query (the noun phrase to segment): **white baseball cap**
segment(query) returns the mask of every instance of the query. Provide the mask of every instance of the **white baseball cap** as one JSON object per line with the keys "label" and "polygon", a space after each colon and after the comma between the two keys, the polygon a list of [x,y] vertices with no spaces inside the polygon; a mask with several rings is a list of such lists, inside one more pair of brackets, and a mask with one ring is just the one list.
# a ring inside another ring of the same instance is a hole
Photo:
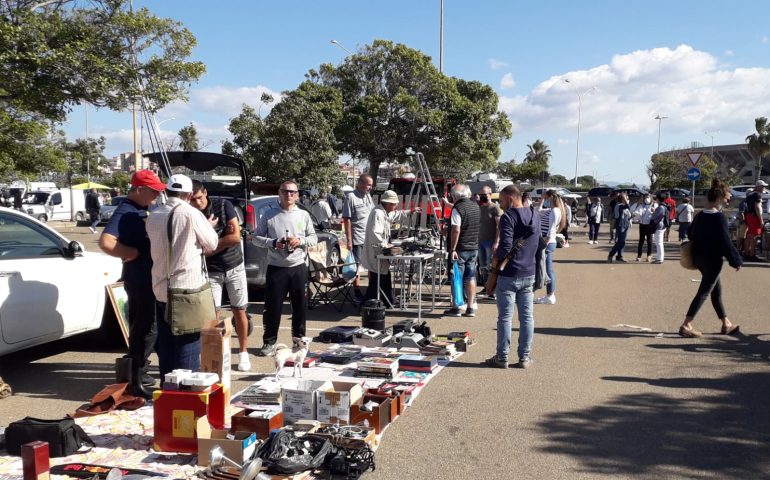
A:
{"label": "white baseball cap", "polygon": [[394,191],[390,190],[386,190],[382,195],[380,198],[380,202],[383,203],[390,203],[395,204],[399,203],[399,200],[397,195]]}
{"label": "white baseball cap", "polygon": [[166,188],[170,191],[180,192],[187,193],[192,193],[193,189],[192,180],[185,175],[181,174],[176,174],[171,176],[168,180]]}
{"label": "white baseball cap", "polygon": [[768,183],[760,179],[761,180],[757,180],[757,181],[755,184],[756,187],[764,187],[768,186]]}

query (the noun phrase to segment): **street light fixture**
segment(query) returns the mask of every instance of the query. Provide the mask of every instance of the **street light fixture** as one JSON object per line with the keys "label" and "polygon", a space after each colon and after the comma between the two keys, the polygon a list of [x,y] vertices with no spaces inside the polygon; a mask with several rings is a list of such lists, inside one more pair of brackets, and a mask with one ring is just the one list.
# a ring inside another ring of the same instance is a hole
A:
{"label": "street light fixture", "polygon": [[659,124],[658,134],[657,153],[659,156],[660,152],[660,146],[661,130],[661,126],[662,120],[667,119],[670,117],[662,116],[658,113],[654,119],[658,120]]}
{"label": "street light fixture", "polygon": [[712,162],[714,159],[714,134],[719,133],[721,132],[718,130],[716,131],[704,131],[704,134],[710,137],[711,137],[711,150],[710,155]]}
{"label": "street light fixture", "polygon": [[580,140],[581,118],[582,101],[582,97],[596,90],[597,86],[593,86],[581,93],[577,89],[573,83],[568,79],[564,79],[564,82],[569,84],[573,88],[578,99],[578,118],[577,131],[576,152],[575,171],[574,184],[576,188],[578,184],[579,156],[580,150]]}
{"label": "street light fixture", "polygon": [[334,39],[330,41],[330,43],[335,45],[342,49],[350,55],[353,55],[353,52],[348,49],[336,40],[334,40]]}

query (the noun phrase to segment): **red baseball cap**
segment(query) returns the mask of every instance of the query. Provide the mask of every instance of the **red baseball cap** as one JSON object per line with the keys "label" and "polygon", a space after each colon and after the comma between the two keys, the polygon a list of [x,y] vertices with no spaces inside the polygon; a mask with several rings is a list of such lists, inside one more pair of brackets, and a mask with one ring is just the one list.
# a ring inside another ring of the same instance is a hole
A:
{"label": "red baseball cap", "polygon": [[152,170],[141,170],[135,173],[134,173],[131,179],[131,185],[134,187],[145,186],[150,188],[159,192],[166,190],[166,184],[160,180],[160,179]]}

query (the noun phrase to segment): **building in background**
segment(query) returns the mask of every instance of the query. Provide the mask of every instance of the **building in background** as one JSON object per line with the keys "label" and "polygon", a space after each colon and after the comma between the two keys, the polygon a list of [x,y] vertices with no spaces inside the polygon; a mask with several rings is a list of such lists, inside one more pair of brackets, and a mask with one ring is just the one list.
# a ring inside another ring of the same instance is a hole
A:
{"label": "building in background", "polygon": [[[754,183],[756,166],[756,161],[748,149],[748,144],[723,145],[713,145],[713,158],[717,165],[717,176],[723,178],[734,176],[738,177],[742,183],[750,184]],[[660,152],[661,155],[669,156],[682,157],[686,158],[688,153],[701,153],[705,155],[711,156],[712,146],[706,146],[698,142],[693,142],[692,147],[687,149],[680,149]],[[759,175],[764,178],[770,176],[770,158],[763,159],[762,170]]]}

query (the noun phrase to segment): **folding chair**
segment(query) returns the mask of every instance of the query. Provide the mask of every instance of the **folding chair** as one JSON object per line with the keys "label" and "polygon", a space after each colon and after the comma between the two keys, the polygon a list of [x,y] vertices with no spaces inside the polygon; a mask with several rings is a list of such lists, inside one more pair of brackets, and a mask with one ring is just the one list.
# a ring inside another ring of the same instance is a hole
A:
{"label": "folding chair", "polygon": [[327,305],[339,302],[336,307],[338,311],[342,311],[346,303],[356,306],[356,302],[353,292],[356,274],[347,279],[342,270],[349,270],[352,266],[357,273],[359,267],[357,262],[333,265],[327,265],[329,259],[325,242],[321,242],[308,249],[309,269],[309,284],[308,288],[309,296],[308,308],[312,309],[319,304]]}

